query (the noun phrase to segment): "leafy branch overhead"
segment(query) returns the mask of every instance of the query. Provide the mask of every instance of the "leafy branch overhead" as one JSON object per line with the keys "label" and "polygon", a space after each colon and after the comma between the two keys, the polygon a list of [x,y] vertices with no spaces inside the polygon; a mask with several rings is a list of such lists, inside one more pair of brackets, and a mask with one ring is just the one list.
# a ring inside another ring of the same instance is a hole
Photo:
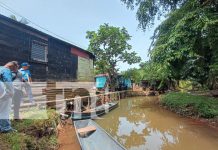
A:
{"label": "leafy branch overhead", "polygon": [[126,7],[132,9],[137,8],[137,13],[136,15],[139,22],[139,26],[144,30],[149,27],[151,27],[154,23],[156,17],[160,18],[161,16],[165,15],[171,11],[171,10],[175,10],[179,7],[183,5],[184,3],[188,1],[189,0],[120,0],[128,6]]}

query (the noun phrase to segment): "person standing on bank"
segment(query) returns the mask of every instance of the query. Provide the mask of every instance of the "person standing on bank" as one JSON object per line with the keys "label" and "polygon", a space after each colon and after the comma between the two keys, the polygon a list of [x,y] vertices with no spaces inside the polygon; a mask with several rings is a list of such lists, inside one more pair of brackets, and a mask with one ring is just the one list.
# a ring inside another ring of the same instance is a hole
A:
{"label": "person standing on bank", "polygon": [[22,103],[23,96],[23,92],[22,90],[24,86],[24,82],[22,80],[22,75],[20,71],[16,71],[18,72],[13,72],[12,75],[14,78],[13,84],[14,88],[14,95],[12,101],[14,105],[14,120],[20,120],[19,112],[21,101]]}
{"label": "person standing on bank", "polygon": [[22,76],[22,81],[25,82],[24,87],[30,102],[33,104],[35,104],[35,102],[33,98],[31,86],[30,86],[32,82],[31,73],[29,69],[30,66],[29,63],[25,62],[21,64],[21,68],[22,67],[19,71],[21,72]]}
{"label": "person standing on bank", "polygon": [[1,85],[0,90],[5,92],[1,92],[1,93],[5,94],[0,96],[0,132],[3,133],[11,132],[16,131],[11,126],[11,124],[9,118],[10,113],[11,109],[12,99],[14,92],[14,90],[12,82],[12,71],[15,72],[18,70],[18,63],[15,61],[11,61],[13,62],[9,62],[4,66],[0,66],[0,79]]}

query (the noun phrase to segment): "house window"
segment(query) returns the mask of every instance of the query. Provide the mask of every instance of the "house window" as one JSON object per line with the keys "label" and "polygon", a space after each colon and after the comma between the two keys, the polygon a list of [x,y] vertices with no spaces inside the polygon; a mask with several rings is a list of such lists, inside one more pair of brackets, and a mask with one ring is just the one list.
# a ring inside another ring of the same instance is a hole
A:
{"label": "house window", "polygon": [[48,46],[45,44],[40,42],[34,41],[32,43],[31,55],[31,59],[37,61],[43,62],[47,62],[47,55],[48,51],[47,53]]}

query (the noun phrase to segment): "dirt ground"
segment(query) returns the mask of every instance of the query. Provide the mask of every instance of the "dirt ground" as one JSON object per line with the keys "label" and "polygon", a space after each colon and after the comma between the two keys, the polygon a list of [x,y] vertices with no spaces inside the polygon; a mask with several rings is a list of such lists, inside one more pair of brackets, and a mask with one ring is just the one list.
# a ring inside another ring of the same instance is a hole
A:
{"label": "dirt ground", "polygon": [[59,149],[57,150],[81,150],[80,145],[77,138],[74,127],[73,126],[71,119],[70,119],[68,120],[67,120],[65,125],[61,126],[62,125],[58,125],[58,139]]}

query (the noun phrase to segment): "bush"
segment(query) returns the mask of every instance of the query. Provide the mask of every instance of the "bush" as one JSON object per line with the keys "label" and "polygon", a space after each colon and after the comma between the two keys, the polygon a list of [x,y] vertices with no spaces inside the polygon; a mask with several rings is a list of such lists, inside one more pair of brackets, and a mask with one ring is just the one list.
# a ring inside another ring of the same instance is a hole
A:
{"label": "bush", "polygon": [[179,93],[169,93],[165,95],[161,96],[161,104],[178,113],[182,115],[196,116],[206,118],[214,118],[218,116],[218,101],[217,99],[203,96],[192,95],[187,93],[183,93],[177,92]]}

